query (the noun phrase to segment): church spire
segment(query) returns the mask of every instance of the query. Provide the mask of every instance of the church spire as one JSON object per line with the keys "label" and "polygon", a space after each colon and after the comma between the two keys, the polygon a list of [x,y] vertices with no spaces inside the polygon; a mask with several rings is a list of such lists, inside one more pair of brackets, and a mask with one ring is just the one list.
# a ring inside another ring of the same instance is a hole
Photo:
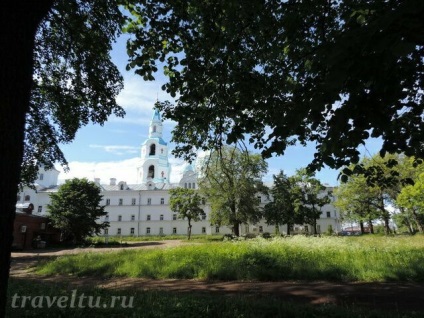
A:
{"label": "church spire", "polygon": [[150,122],[149,131],[149,138],[162,138],[162,122],[159,110],[155,108],[153,116]]}

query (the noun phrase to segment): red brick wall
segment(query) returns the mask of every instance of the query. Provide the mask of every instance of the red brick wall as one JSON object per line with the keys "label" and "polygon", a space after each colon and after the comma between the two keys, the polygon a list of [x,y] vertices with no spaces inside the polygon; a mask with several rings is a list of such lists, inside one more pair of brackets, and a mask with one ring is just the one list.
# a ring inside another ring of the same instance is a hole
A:
{"label": "red brick wall", "polygon": [[[17,211],[14,224],[14,236],[13,247],[16,249],[33,249],[33,240],[38,236],[40,236],[42,240],[48,240],[48,243],[55,243],[59,238],[59,232],[51,228],[48,224],[48,218],[25,213],[18,213]],[[22,233],[22,226],[26,226],[26,232]],[[45,225],[44,229],[42,229],[43,222]]]}

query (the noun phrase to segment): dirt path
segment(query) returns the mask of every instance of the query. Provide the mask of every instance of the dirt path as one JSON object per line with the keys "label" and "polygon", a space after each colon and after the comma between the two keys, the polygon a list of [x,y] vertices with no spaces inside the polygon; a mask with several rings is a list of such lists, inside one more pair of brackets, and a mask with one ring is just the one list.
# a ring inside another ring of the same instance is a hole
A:
{"label": "dirt path", "polygon": [[[44,259],[61,255],[88,252],[103,252],[116,251],[118,248],[95,248],[91,249],[50,250],[20,253],[12,253],[11,277],[18,279],[27,279],[47,283],[54,283],[61,282],[70,284],[76,287],[96,287],[115,289],[164,290],[179,293],[240,294],[269,294],[280,298],[285,301],[289,300],[312,304],[323,304],[352,305],[356,307],[365,306],[371,308],[390,310],[405,310],[424,311],[424,283],[338,283],[321,281],[307,282],[290,281],[280,282],[242,282],[238,281],[222,282],[211,282],[196,280],[178,280],[174,279],[156,280],[137,278],[115,278],[107,279],[96,277],[43,276],[35,275],[31,269],[40,261]],[[185,243],[178,241],[161,241],[159,242],[145,242],[133,244],[125,249],[146,248],[163,248],[177,246]]]}

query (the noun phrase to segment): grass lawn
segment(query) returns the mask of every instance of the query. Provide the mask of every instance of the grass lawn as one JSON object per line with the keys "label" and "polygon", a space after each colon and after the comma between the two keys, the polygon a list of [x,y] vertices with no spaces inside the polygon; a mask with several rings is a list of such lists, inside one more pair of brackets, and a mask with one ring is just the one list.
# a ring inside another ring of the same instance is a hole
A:
{"label": "grass lawn", "polygon": [[39,266],[38,273],[51,275],[58,274],[67,274],[79,276],[125,276],[129,277],[206,279],[211,280],[319,280],[342,281],[424,281],[424,236],[378,237],[373,236],[353,237],[308,237],[298,236],[287,238],[278,238],[270,240],[260,239],[232,242],[213,242],[166,249],[148,250],[125,250],[109,253],[83,253],[76,255],[62,256]]}
{"label": "grass lawn", "polygon": [[[11,279],[9,289],[9,300],[7,316],[11,318],[30,317],[56,318],[61,317],[153,317],[157,318],[184,317],[227,317],[231,318],[244,317],[260,318],[265,317],[324,317],[329,318],[336,317],[345,318],[368,317],[381,318],[402,317],[422,317],[422,313],[414,312],[379,311],[362,309],[350,306],[346,307],[327,305],[312,306],[293,302],[286,302],[276,297],[268,295],[221,295],[185,293],[179,294],[161,291],[126,290],[122,291],[87,288],[77,290],[70,286],[63,284],[44,284],[17,279]],[[23,305],[22,296],[30,297]],[[113,296],[117,300],[111,309]],[[14,295],[19,297],[12,305]],[[75,300],[72,307],[72,297],[75,293]],[[65,297],[61,303],[59,297]],[[126,297],[124,303],[120,300]],[[88,297],[92,299],[91,304]],[[133,297],[132,302],[129,297]]]}

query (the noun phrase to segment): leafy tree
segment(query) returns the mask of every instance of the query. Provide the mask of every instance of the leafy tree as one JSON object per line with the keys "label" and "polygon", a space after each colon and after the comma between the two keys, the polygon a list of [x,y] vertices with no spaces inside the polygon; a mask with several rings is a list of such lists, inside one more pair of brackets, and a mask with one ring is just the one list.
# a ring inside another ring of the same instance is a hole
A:
{"label": "leafy tree", "polygon": [[261,180],[262,176],[267,170],[267,164],[259,155],[240,150],[235,147],[223,147],[222,149],[212,152],[209,157],[204,163],[201,177],[199,181],[199,187],[203,196],[211,203],[211,224],[226,225],[231,226],[235,235],[239,237],[239,225],[250,222],[255,223],[261,219],[262,213],[257,196],[259,192],[266,192],[266,189]]}
{"label": "leafy tree", "polygon": [[413,186],[409,185],[403,188],[398,196],[396,201],[399,206],[405,209],[404,213],[404,217],[410,216],[411,218],[416,224],[420,232],[424,232],[424,172],[418,178]]}
{"label": "leafy tree", "polygon": [[16,194],[21,180],[30,184],[36,174],[38,164],[49,167],[56,161],[67,164],[57,144],[71,142],[78,128],[91,122],[103,124],[110,114],[123,115],[123,110],[115,103],[115,98],[122,86],[122,79],[115,67],[110,61],[109,51],[120,30],[123,19],[118,7],[119,1],[109,0],[78,0],[66,1],[40,0],[38,1],[7,1],[0,4],[1,19],[0,34],[0,45],[5,48],[0,64],[0,73],[2,77],[0,84],[1,101],[0,114],[0,151],[2,155],[0,161],[0,170],[2,177],[0,183],[0,196],[3,206],[0,216],[0,306],[0,318],[5,314],[7,284],[9,273],[13,225],[15,213]]}
{"label": "leafy tree", "polygon": [[298,213],[297,204],[301,198],[301,192],[295,178],[286,176],[282,171],[277,175],[273,175],[274,183],[270,191],[272,201],[266,204],[264,208],[264,217],[267,223],[275,225],[277,230],[279,225],[287,224],[287,235],[290,235],[290,229],[294,224],[303,223]]}
{"label": "leafy tree", "polygon": [[325,188],[318,179],[314,178],[314,173],[310,172],[305,169],[298,169],[295,177],[301,194],[300,198],[296,204],[297,213],[299,213],[304,223],[311,224],[313,228],[313,234],[317,234],[317,219],[319,219],[322,212],[322,207],[331,202],[328,195],[324,192]]}
{"label": "leafy tree", "polygon": [[361,175],[352,175],[347,183],[342,183],[335,191],[336,200],[334,204],[338,207],[344,220],[355,221],[359,223],[362,233],[364,233],[364,223],[368,223],[372,234],[373,232],[373,222],[378,216],[378,212],[373,204],[376,194],[373,188],[369,185],[367,183],[365,176]]}
{"label": "leafy tree", "polygon": [[169,191],[170,195],[170,209],[173,211],[178,213],[180,218],[186,218],[188,221],[188,238],[190,241],[191,235],[192,226],[191,221],[199,221],[201,216],[204,215],[204,210],[200,207],[202,203],[202,198],[197,190],[191,189],[180,188],[176,188]]}
{"label": "leafy tree", "polygon": [[316,152],[311,167],[316,168],[326,165],[337,168],[360,161],[360,152],[356,149],[370,137],[380,137],[383,141],[381,154],[399,152],[424,158],[423,137],[423,98],[424,42],[421,35],[424,28],[424,2],[420,0],[390,1],[375,0],[331,1],[266,1],[254,0],[247,2],[219,0],[215,1],[142,1],[129,9],[134,17],[127,27],[127,31],[134,35],[128,45],[130,60],[128,69],[133,68],[146,79],[153,79],[160,60],[169,79],[162,88],[178,98],[175,104],[165,102],[160,105],[165,118],[178,122],[173,132],[173,141],[179,143],[173,153],[192,159],[196,149],[219,147],[224,140],[230,144],[243,139],[249,133],[249,140],[267,157],[274,153],[282,154],[288,145],[311,142],[316,143]]}
{"label": "leafy tree", "polygon": [[61,185],[58,191],[50,195],[51,203],[46,207],[53,226],[61,230],[63,240],[72,239],[74,244],[83,242],[86,237],[100,234],[101,230],[109,227],[109,222],[98,222],[100,217],[107,215],[107,212],[104,211],[104,206],[100,206],[102,197],[100,188],[93,182],[83,179],[74,178],[65,182],[65,184]]}

